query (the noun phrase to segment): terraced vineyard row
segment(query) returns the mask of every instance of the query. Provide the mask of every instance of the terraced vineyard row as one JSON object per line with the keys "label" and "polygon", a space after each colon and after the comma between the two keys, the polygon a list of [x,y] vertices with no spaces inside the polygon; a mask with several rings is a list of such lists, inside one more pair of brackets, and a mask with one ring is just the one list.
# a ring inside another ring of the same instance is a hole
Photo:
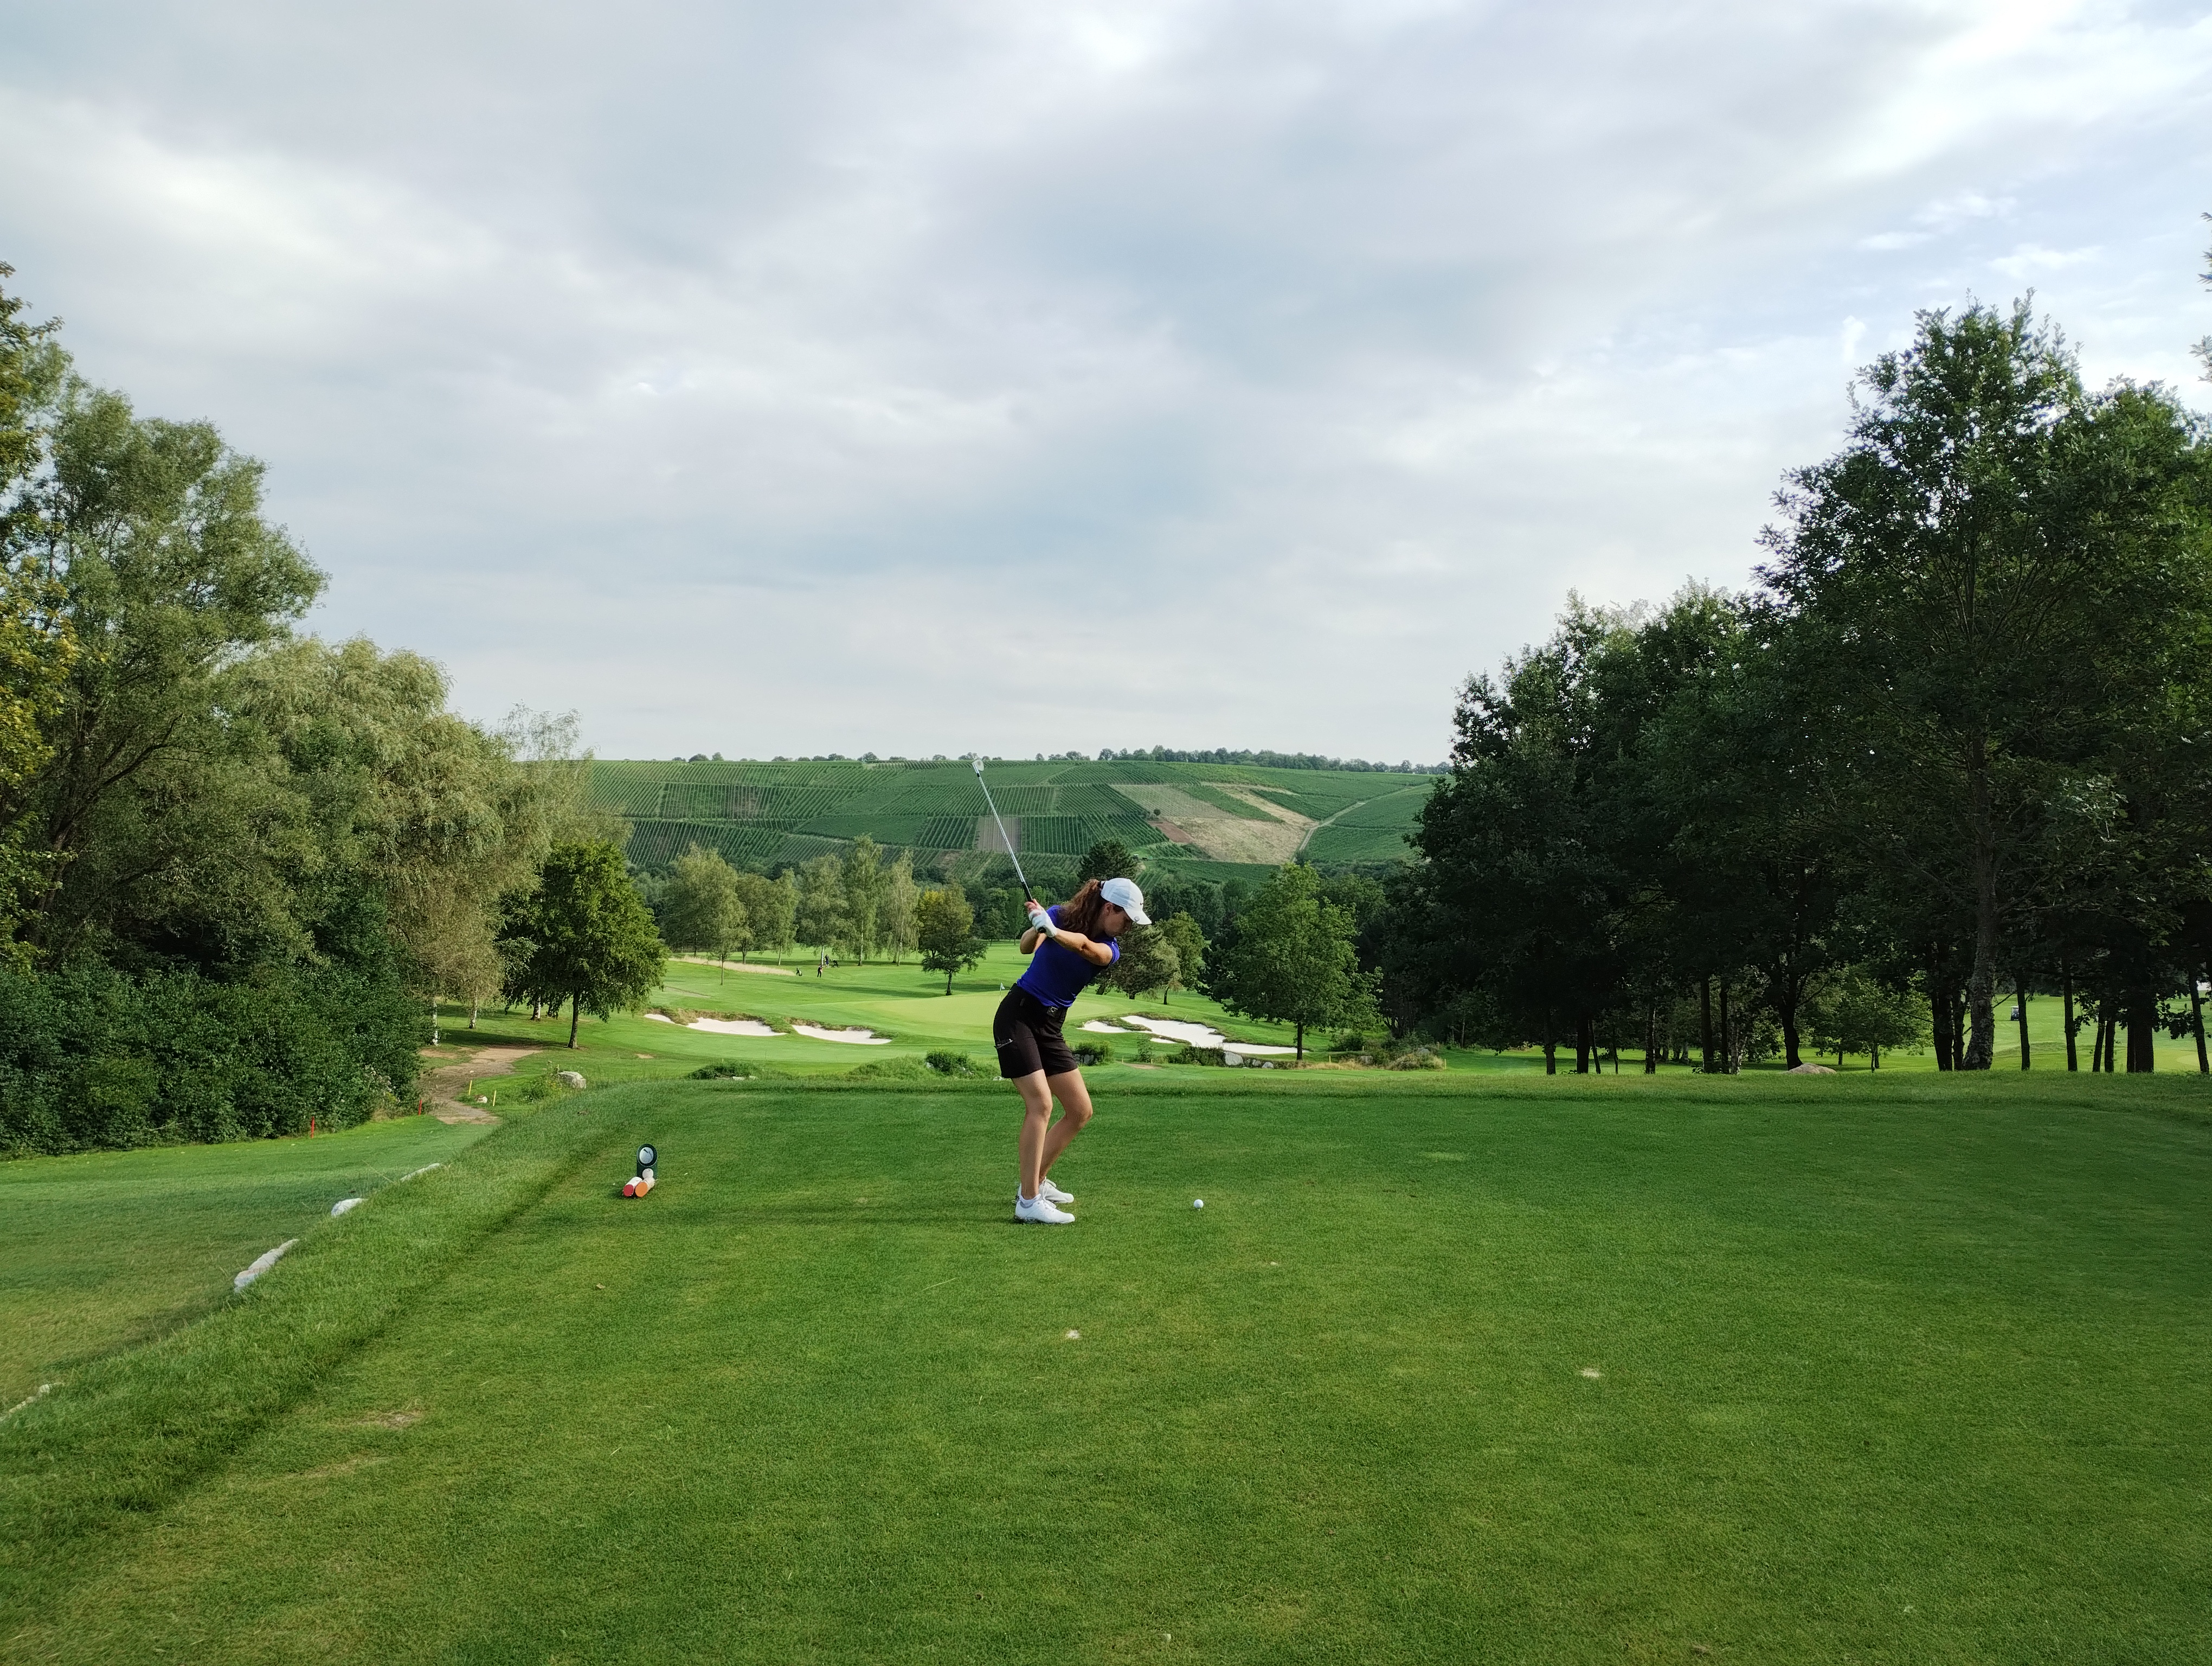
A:
{"label": "terraced vineyard row", "polygon": [[[1201,867],[1225,862],[1246,870],[1298,854],[1324,862],[1388,862],[1405,857],[1404,835],[1414,824],[1434,778],[1399,774],[1284,770],[1224,765],[1064,762],[990,763],[988,777],[1017,851],[1059,860],[1079,855],[1101,839],[1117,839],[1151,863]],[[604,761],[593,764],[590,800],[629,821],[631,859],[645,866],[661,866],[696,842],[743,865],[774,868],[840,849],[864,834],[886,848],[912,849],[919,864],[953,852],[998,848],[984,797],[964,762],[904,763],[806,760],[793,763]]]}

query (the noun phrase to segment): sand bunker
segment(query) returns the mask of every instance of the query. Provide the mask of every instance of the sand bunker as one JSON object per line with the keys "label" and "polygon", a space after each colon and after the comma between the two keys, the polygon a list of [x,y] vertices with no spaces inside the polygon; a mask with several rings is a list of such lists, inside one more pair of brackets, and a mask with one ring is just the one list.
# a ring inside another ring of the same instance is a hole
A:
{"label": "sand bunker", "polygon": [[1081,1027],[1084,1031],[1097,1033],[1120,1035],[1133,1033],[1121,1026],[1099,1019],[1093,1019],[1085,1022]]}
{"label": "sand bunker", "polygon": [[1128,1014],[1121,1022],[1152,1033],[1155,1040],[1186,1043],[1192,1046],[1255,1055],[1288,1055],[1296,1051],[1292,1047],[1231,1041],[1202,1023],[1156,1019]]}
{"label": "sand bunker", "polygon": [[832,1029],[812,1025],[795,1022],[790,1026],[793,1033],[823,1041],[872,1045],[889,1044],[891,1038],[878,1036],[865,1027],[848,1029]]}
{"label": "sand bunker", "polygon": [[[781,1033],[763,1021],[750,1018],[726,1019],[701,1017],[691,1019],[682,1026],[694,1031],[725,1035],[755,1037],[773,1037]],[[648,1020],[674,1025],[678,1021],[666,1014],[656,1012],[644,1014]]]}

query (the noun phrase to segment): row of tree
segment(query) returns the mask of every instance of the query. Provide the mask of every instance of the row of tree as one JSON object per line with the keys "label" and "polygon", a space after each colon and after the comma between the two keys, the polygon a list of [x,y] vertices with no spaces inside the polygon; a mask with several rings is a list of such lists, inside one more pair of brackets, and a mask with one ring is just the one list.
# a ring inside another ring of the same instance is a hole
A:
{"label": "row of tree", "polygon": [[51,325],[29,322],[20,299],[0,293],[0,1151],[43,1151],[179,1138],[230,1138],[341,1125],[410,1095],[436,994],[491,994],[511,982],[506,900],[540,891],[556,848],[615,846],[586,808],[573,721],[519,713],[494,730],[450,712],[443,673],[420,656],[298,633],[325,577],[264,507],[263,471],[205,423],[153,420],[76,375]]}
{"label": "row of tree", "polygon": [[1456,708],[1455,750],[1370,945],[1392,1021],[1461,1039],[1572,1047],[1579,1070],[1601,1046],[1641,1045],[1650,1061],[1694,1046],[1705,1069],[1732,1070],[1770,1044],[1793,1067],[1814,1047],[1869,1053],[1928,1039],[1941,1069],[1987,1069],[2009,1018],[2028,1067],[2027,998],[2048,991],[2065,1003],[2066,1067],[2081,1063],[2076,1031],[2090,1031],[2089,1067],[2148,1070],[2158,1033],[2203,1035],[2200,985],[2212,963],[2212,459],[2202,423],[2160,386],[2085,390],[2064,341],[2022,306],[1923,314],[1914,344],[1863,372],[1845,448],[1789,477],[1754,590],[1737,595],[1692,585],[1658,610],[1571,606],[1553,638],[1467,684]]}

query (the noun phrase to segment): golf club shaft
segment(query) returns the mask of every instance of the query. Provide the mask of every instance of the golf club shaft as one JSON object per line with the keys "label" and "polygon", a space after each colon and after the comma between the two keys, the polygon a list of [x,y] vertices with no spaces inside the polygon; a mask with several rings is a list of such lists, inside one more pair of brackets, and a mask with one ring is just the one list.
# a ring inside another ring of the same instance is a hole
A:
{"label": "golf club shaft", "polygon": [[1010,838],[984,779],[980,760],[975,760],[974,766],[976,779],[983,792],[1007,853],[1014,866],[1026,898],[1032,903],[1036,902],[1033,891],[1028,885]]}

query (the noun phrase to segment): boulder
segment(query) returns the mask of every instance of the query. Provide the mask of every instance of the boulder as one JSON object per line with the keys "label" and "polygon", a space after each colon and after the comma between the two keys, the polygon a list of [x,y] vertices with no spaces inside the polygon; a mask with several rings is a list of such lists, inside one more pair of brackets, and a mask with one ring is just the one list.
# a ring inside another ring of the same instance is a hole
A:
{"label": "boulder", "polygon": [[1835,1068],[1819,1064],[1808,1062],[1793,1067],[1786,1073],[1808,1074],[1836,1074]]}
{"label": "boulder", "polygon": [[582,1090],[587,1086],[586,1079],[580,1073],[572,1070],[564,1070],[555,1073],[555,1079],[561,1085],[574,1090]]}

